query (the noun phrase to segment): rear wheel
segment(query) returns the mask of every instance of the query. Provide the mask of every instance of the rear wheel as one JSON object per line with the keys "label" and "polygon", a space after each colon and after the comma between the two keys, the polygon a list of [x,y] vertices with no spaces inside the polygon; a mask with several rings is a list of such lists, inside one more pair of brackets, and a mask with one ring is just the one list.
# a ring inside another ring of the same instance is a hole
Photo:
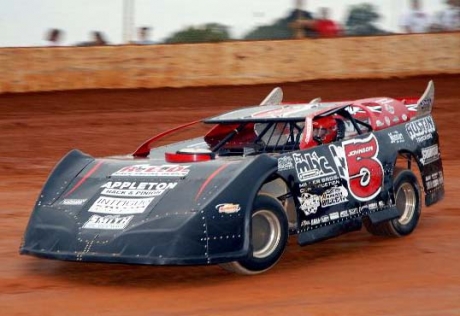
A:
{"label": "rear wheel", "polygon": [[251,251],[248,257],[237,261],[221,264],[224,269],[241,274],[249,275],[261,273],[268,270],[277,263],[284,251],[288,240],[288,221],[284,210],[279,201],[272,197],[264,194],[259,194],[254,202],[251,219]]}
{"label": "rear wheel", "polygon": [[408,235],[413,232],[419,222],[421,211],[421,194],[419,185],[416,177],[412,171],[408,170],[402,170],[396,177],[394,182],[395,202],[397,209],[402,212],[402,215],[398,218],[376,224],[372,224],[369,220],[364,221],[365,226],[369,232],[375,235],[379,235],[397,237]]}

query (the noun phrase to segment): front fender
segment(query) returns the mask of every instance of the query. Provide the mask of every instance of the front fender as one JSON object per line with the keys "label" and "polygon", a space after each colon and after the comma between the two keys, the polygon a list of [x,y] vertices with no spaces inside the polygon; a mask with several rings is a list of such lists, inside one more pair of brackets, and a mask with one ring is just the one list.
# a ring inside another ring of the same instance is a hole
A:
{"label": "front fender", "polygon": [[88,165],[96,159],[79,151],[74,149],[65,155],[54,168],[44,185],[40,197],[37,202],[41,204],[49,205],[55,202],[68,187],[73,179]]}
{"label": "front fender", "polygon": [[268,155],[260,155],[242,168],[236,170],[223,170],[221,174],[212,179],[208,185],[209,189],[201,195],[197,203],[204,211],[204,215],[206,219],[206,229],[209,263],[227,262],[246,257],[250,250],[250,229],[252,205],[255,198],[258,192],[268,177],[276,172],[277,168],[277,159]]}

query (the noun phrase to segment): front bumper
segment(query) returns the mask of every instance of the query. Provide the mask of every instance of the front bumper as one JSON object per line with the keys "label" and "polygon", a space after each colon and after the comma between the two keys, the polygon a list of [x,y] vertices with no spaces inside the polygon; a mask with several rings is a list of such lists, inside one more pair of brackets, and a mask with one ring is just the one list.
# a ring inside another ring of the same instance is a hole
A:
{"label": "front bumper", "polygon": [[[200,212],[172,212],[165,216],[151,218],[125,230],[114,230],[88,229],[82,228],[82,223],[77,220],[75,214],[67,213],[49,206],[42,206],[33,213],[24,237],[24,241],[19,250],[20,254],[29,255],[44,258],[71,261],[94,262],[103,262],[156,265],[189,265],[212,264],[231,261],[244,257],[248,252],[242,250],[243,238],[221,240],[209,237],[206,217]],[[236,251],[213,253],[209,253],[209,249],[219,249],[219,243],[225,243],[228,248]]]}

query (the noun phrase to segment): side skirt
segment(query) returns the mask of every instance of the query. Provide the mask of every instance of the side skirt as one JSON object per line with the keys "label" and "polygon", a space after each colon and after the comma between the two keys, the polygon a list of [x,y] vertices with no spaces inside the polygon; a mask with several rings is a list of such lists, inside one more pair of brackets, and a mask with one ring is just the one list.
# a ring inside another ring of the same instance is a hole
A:
{"label": "side skirt", "polygon": [[348,221],[337,223],[328,226],[320,227],[315,229],[300,233],[298,237],[298,243],[302,246],[312,244],[316,242],[324,240],[338,236],[348,232],[360,230],[362,226],[362,222],[361,218],[356,218]]}
{"label": "side skirt", "polygon": [[402,215],[402,212],[398,210],[395,206],[393,206],[386,209],[376,212],[370,213],[367,215],[370,220],[372,224],[375,224],[393,219],[398,218]]}

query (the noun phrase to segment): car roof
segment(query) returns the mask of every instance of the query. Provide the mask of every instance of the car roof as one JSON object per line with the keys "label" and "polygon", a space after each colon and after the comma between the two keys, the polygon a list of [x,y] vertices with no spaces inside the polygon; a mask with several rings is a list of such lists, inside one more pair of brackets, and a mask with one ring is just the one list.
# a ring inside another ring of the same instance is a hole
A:
{"label": "car roof", "polygon": [[248,107],[229,112],[203,120],[204,123],[210,124],[233,123],[238,123],[251,122],[255,123],[274,122],[299,121],[304,121],[306,117],[311,117],[323,114],[327,112],[333,112],[349,104],[350,103],[338,102],[327,102],[323,103],[313,103],[291,104],[286,104]]}

